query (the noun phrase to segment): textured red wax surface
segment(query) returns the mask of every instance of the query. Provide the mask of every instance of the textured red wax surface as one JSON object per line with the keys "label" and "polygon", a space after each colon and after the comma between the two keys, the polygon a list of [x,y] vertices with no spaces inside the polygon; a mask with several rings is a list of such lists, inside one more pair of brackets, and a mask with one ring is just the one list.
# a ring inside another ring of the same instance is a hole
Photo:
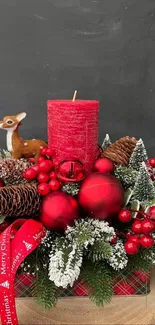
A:
{"label": "textured red wax surface", "polygon": [[71,100],[50,100],[47,102],[48,114],[48,146],[54,150],[56,155],[55,157],[58,162],[61,162],[62,160],[75,159],[80,160],[84,165],[86,171],[91,173],[93,166],[94,162],[97,157],[98,149],[98,125],[99,103],[98,101],[84,100],[75,100],[74,102]]}

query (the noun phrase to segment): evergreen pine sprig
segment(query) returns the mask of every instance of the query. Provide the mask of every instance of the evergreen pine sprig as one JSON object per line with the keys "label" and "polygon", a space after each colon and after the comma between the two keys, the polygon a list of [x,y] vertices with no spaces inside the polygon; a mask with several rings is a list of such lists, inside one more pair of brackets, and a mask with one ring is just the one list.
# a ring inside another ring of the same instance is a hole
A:
{"label": "evergreen pine sprig", "polygon": [[134,185],[137,177],[138,173],[137,171],[130,167],[122,166],[117,166],[114,172],[114,176],[120,181],[124,189],[125,190],[129,188],[129,187],[133,188]]}
{"label": "evergreen pine sprig", "polygon": [[2,159],[11,158],[11,153],[8,151],[4,149],[0,149],[0,161]]}
{"label": "evergreen pine sprig", "polygon": [[115,278],[115,274],[109,266],[104,262],[99,262],[95,263],[90,261],[85,261],[84,265],[83,263],[82,271],[80,276],[88,286],[90,288],[89,292],[88,290],[89,298],[99,306],[106,304],[104,303],[109,303],[113,295],[113,290],[112,286],[114,278]]}
{"label": "evergreen pine sprig", "polygon": [[32,295],[33,297],[36,301],[38,305],[47,310],[55,306],[57,301],[57,289],[53,282],[49,279],[48,272],[47,270],[42,270],[38,271],[35,279],[31,288]]}
{"label": "evergreen pine sprig", "polygon": [[148,159],[148,157],[145,146],[142,139],[138,139],[140,140],[138,141],[134,150],[130,158],[129,163],[129,167],[130,167],[138,171],[140,167],[142,162],[146,162]]}
{"label": "evergreen pine sprig", "polygon": [[104,139],[101,148],[102,146],[103,151],[105,151],[111,144],[111,140],[109,136],[109,134],[106,134],[105,138]]}
{"label": "evergreen pine sprig", "polygon": [[109,259],[111,257],[112,253],[112,249],[111,245],[103,240],[96,240],[93,246],[89,247],[88,254],[88,258],[91,259],[92,262],[101,261],[99,260]]}

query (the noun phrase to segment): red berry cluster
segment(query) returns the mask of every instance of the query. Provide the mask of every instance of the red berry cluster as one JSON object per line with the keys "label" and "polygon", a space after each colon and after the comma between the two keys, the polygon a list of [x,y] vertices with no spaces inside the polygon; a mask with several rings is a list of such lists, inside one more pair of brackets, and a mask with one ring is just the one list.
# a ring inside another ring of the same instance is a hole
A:
{"label": "red berry cluster", "polygon": [[[127,235],[127,241],[124,246],[127,254],[133,255],[137,253],[141,245],[144,248],[151,248],[154,244],[154,240],[151,234],[155,229],[155,225],[154,221],[149,218],[147,218],[142,220],[140,219],[135,219],[131,227],[132,232]],[[119,214],[118,217],[121,222],[127,223],[131,221],[132,217],[132,212],[126,209],[122,209]]]}
{"label": "red berry cluster", "polygon": [[41,156],[38,159],[37,164],[27,169],[24,173],[24,177],[27,181],[31,181],[36,180],[39,182],[38,189],[38,193],[43,196],[47,195],[50,191],[56,191],[60,189],[61,188],[61,184],[57,177],[56,169],[56,165],[53,161],[53,153],[52,149],[48,148],[42,148],[40,151]]}
{"label": "red berry cluster", "polygon": [[146,163],[147,168],[149,172],[150,176],[153,182],[154,180],[155,182],[155,158],[150,158]]}

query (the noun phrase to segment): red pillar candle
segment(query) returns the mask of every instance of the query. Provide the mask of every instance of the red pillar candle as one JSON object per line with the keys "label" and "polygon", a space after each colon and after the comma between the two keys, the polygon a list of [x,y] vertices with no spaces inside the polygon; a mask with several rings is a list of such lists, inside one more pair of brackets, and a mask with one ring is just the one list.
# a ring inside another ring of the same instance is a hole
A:
{"label": "red pillar candle", "polygon": [[58,163],[64,160],[80,160],[84,165],[86,172],[91,172],[94,162],[97,157],[98,145],[98,123],[99,103],[98,101],[84,100],[50,100],[47,102],[48,112],[48,146],[55,151],[55,157]]}

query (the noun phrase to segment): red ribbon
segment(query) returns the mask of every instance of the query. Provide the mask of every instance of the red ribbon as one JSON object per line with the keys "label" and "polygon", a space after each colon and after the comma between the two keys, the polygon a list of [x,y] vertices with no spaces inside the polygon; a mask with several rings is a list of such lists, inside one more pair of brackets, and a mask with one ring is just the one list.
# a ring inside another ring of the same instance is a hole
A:
{"label": "red ribbon", "polygon": [[[14,282],[16,273],[19,266],[22,262],[33,250],[37,248],[45,234],[45,230],[42,224],[32,219],[24,220],[26,219],[19,219],[7,228],[0,236],[0,312],[2,325],[17,325],[18,321],[16,312],[15,303]],[[14,237],[11,241],[12,232],[15,233]]]}

